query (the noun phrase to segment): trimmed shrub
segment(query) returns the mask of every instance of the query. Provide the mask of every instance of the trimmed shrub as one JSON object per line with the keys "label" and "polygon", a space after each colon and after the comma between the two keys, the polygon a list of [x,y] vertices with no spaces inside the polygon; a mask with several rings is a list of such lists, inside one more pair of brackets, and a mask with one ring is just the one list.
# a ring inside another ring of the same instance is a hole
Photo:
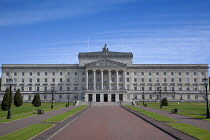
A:
{"label": "trimmed shrub", "polygon": [[35,95],[32,102],[33,106],[37,107],[41,106],[41,102],[39,94],[35,94]]}
{"label": "trimmed shrub", "polygon": [[[7,88],[4,95],[1,105],[1,109],[4,111],[8,110],[9,104],[9,102],[10,90],[11,89]],[[12,101],[12,97],[10,97],[10,104]]]}
{"label": "trimmed shrub", "polygon": [[18,107],[22,105],[22,99],[20,91],[20,89],[18,89],[15,94],[14,99],[14,104],[17,108]]}
{"label": "trimmed shrub", "polygon": [[164,97],[161,101],[162,106],[168,106],[168,100],[165,98]]}

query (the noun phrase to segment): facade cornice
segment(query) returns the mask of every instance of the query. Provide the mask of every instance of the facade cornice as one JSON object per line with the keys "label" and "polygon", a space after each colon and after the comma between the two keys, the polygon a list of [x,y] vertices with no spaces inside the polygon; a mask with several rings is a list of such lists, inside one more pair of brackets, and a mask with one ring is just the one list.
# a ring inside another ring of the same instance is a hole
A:
{"label": "facade cornice", "polygon": [[123,63],[122,63],[108,59],[102,59],[97,61],[96,61],[86,64],[85,63],[85,67],[105,67],[109,66],[120,67],[118,66],[122,67],[126,67],[128,65]]}

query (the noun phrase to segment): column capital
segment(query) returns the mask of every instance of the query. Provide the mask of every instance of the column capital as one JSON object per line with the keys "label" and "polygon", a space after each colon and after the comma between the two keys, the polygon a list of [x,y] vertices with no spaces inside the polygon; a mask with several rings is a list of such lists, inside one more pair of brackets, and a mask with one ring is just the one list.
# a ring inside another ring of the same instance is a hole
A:
{"label": "column capital", "polygon": [[94,72],[96,72],[96,70],[91,70]]}
{"label": "column capital", "polygon": [[108,68],[108,72],[111,72],[110,68],[109,70]]}
{"label": "column capital", "polygon": [[85,70],[85,72],[88,72],[90,70]]}
{"label": "column capital", "polygon": [[101,69],[99,70],[102,72],[105,70]]}

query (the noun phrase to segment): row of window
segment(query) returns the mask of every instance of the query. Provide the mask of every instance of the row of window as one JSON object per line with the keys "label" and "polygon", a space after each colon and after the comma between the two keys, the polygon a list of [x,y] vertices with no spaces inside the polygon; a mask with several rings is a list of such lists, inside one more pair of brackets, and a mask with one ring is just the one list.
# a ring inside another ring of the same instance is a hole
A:
{"label": "row of window", "polygon": [[[56,72],[50,72],[52,76],[55,76],[56,74]],[[42,74],[40,72],[36,72],[36,75],[39,76]],[[49,75],[49,72],[44,72],[44,75],[47,76]],[[59,72],[59,75],[62,76],[63,76],[64,72]],[[29,76],[33,76],[33,72],[29,72]],[[21,75],[24,76],[25,76],[25,72],[21,72]],[[10,73],[8,72],[7,71],[6,76],[10,76]],[[14,76],[17,76],[17,72],[14,72]],[[78,72],[74,72],[74,75],[78,75]],[[70,72],[67,72],[66,75],[70,75]],[[82,72],[82,75],[85,75],[85,72]]]}
{"label": "row of window", "polygon": [[[185,82],[188,83],[190,83],[190,78],[186,78]],[[183,82],[182,78],[178,78],[178,82],[180,83]],[[198,79],[197,78],[193,78],[193,82],[198,82]],[[145,78],[141,78],[141,82],[144,83],[145,82]],[[148,82],[151,83],[152,82],[152,78],[148,78]],[[156,82],[160,82],[160,78],[156,78],[155,81]],[[171,78],[170,82],[175,82],[175,78]],[[163,81],[164,83],[167,82],[167,78],[163,78]],[[132,81],[137,82],[137,78],[133,78],[135,79]],[[204,78],[203,79],[202,77],[201,82],[204,82]],[[129,82],[129,78],[127,78],[127,82]]]}
{"label": "row of window", "polygon": [[[163,75],[166,75],[170,73],[170,75],[174,75],[176,73],[174,72],[162,72]],[[152,75],[152,72],[140,72],[141,75],[146,75],[144,74],[148,73],[148,75]],[[178,75],[181,75],[179,76],[183,75],[184,72],[178,72]],[[160,72],[155,72],[156,75],[160,75],[162,73]],[[196,76],[198,72],[193,72],[193,75]],[[190,75],[190,72],[187,72],[184,74],[189,75]],[[202,72],[201,71],[201,75],[204,75],[206,73]],[[125,74],[129,75],[131,73],[128,72]],[[135,75],[137,75],[137,72],[132,73]]]}
{"label": "row of window", "polygon": [[[57,90],[61,91],[66,90],[64,91],[68,90],[66,91],[74,90],[78,90],[78,87],[76,86],[75,85],[74,89],[70,89],[70,87],[66,87],[66,89],[62,88],[64,87],[62,86],[57,87],[60,89],[56,89]],[[45,86],[44,89],[44,91],[50,91],[51,89],[51,87],[49,87]],[[32,86],[30,86],[28,87],[27,85],[27,91],[33,91],[32,88]],[[36,86],[36,89],[34,90],[38,91],[42,91],[39,86]],[[23,86],[22,85],[20,90],[22,91],[25,91],[25,87]],[[85,87],[82,87],[82,90],[85,90]],[[16,89],[16,87],[14,87],[14,92]],[[54,88],[55,89],[55,86]]]}
{"label": "row of window", "polygon": [[[194,99],[198,100],[198,95],[187,95],[187,99]],[[149,95],[149,99],[158,99],[159,100],[160,99],[160,95],[155,96],[153,95]],[[176,100],[174,99],[178,99],[182,100],[183,99],[182,96],[177,98],[174,98],[177,96],[173,95],[172,94],[171,99]],[[134,95],[134,99],[139,99],[137,95]],[[141,99],[146,99],[144,95],[141,95]],[[202,96],[204,100],[205,98],[206,100],[206,96]],[[167,99],[168,97],[167,96],[163,97]]]}

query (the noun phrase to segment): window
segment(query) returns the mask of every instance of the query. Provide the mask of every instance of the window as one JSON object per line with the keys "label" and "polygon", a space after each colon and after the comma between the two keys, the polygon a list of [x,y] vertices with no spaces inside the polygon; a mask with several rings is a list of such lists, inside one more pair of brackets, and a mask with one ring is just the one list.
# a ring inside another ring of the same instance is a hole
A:
{"label": "window", "polygon": [[45,72],[45,76],[47,76],[47,72]]}
{"label": "window", "polygon": [[52,82],[55,82],[55,78],[52,78]]}
{"label": "window", "polygon": [[30,72],[30,76],[32,76],[32,72]]}
{"label": "window", "polygon": [[174,75],[174,72],[171,72],[171,75]]}
{"label": "window", "polygon": [[174,78],[171,78],[171,82],[174,82]]}
{"label": "window", "polygon": [[[82,82],[85,82],[85,78],[82,78]],[[97,79],[99,80],[99,78]],[[100,81],[98,81],[98,82],[99,82]]]}
{"label": "window", "polygon": [[175,90],[174,86],[172,86],[171,89],[173,92]]}
{"label": "window", "polygon": [[6,79],[6,83],[9,83],[9,79]]}
{"label": "window", "polygon": [[32,91],[32,87],[29,87],[29,91]]}
{"label": "window", "polygon": [[141,81],[144,82],[144,78],[141,78]]}
{"label": "window", "polygon": [[37,72],[37,76],[40,76],[40,72]]}
{"label": "window", "polygon": [[180,73],[179,71],[179,75],[182,75],[181,71]]}
{"label": "window", "polygon": [[204,76],[204,72],[200,72],[202,73],[200,74]]}
{"label": "window", "polygon": [[39,91],[39,89],[41,88],[37,87],[37,91]]}
{"label": "window", "polygon": [[21,86],[21,91],[24,91],[24,86]]}
{"label": "window", "polygon": [[166,72],[163,72],[163,75],[166,75]]}
{"label": "window", "polygon": [[175,95],[172,95],[172,99],[174,100],[175,99]]}
{"label": "window", "polygon": [[45,82],[47,83],[47,78],[45,78]]}
{"label": "window", "polygon": [[24,83],[24,78],[21,79],[22,83]]}
{"label": "window", "polygon": [[85,72],[82,72],[82,75],[85,75]]}
{"label": "window", "polygon": [[190,99],[190,95],[187,95],[187,99]]}
{"label": "window", "polygon": [[122,78],[119,78],[119,82],[122,82]]}
{"label": "window", "polygon": [[17,79],[15,78],[14,77],[13,83],[16,84],[17,83]]}
{"label": "window", "polygon": [[151,71],[150,73],[149,71],[149,75],[152,75]]}
{"label": "window", "polygon": [[[75,77],[74,82],[77,83],[78,81],[77,77],[76,79]],[[92,78],[91,77],[91,79],[92,79]]]}
{"label": "window", "polygon": [[92,78],[88,79],[91,81],[88,82],[92,82]]}
{"label": "window", "polygon": [[167,82],[167,78],[164,78],[164,82]]}
{"label": "window", "polygon": [[165,91],[167,91],[167,87],[165,85],[164,90]]}
{"label": "window", "polygon": [[[92,72],[89,72],[89,75],[92,75]],[[107,75],[107,73],[104,74]]]}
{"label": "window", "polygon": [[85,90],[85,87],[83,85],[82,90]]}
{"label": "window", "polygon": [[114,78],[112,78],[112,82],[114,82]]}
{"label": "window", "polygon": [[195,77],[197,74],[195,71],[194,73]]}
{"label": "window", "polygon": [[22,72],[22,76],[24,76],[24,72]]}
{"label": "window", "polygon": [[129,78],[127,78],[127,82],[129,82]]}
{"label": "window", "polygon": [[137,90],[137,88],[138,87],[134,86],[134,90]]}
{"label": "window", "polygon": [[152,99],[152,95],[149,95],[149,98]]}
{"label": "window", "polygon": [[32,78],[29,78],[29,82],[32,83]]}
{"label": "window", "polygon": [[189,72],[186,72],[186,75],[189,75]]}
{"label": "window", "polygon": [[60,72],[60,76],[64,75],[62,74],[64,73]]}
{"label": "window", "polygon": [[127,90],[129,90],[129,85],[127,85]]}
{"label": "window", "polygon": [[134,75],[137,75],[136,71],[135,73],[134,71]]}
{"label": "window", "polygon": [[119,75],[122,75],[122,72],[119,72]]}
{"label": "window", "polygon": [[75,75],[77,75],[77,72],[75,72]]}
{"label": "window", "polygon": [[70,78],[67,78],[67,82],[70,82]]}
{"label": "window", "polygon": [[145,99],[144,95],[142,95],[142,99]]}
{"label": "window", "polygon": [[198,99],[198,95],[195,95],[195,99],[197,100]]}
{"label": "window", "polygon": [[143,92],[145,88],[143,87],[145,86],[142,86],[142,90]]}
{"label": "window", "polygon": [[152,78],[149,78],[149,82],[152,82]]}
{"label": "window", "polygon": [[151,87],[150,85],[149,90],[152,91],[152,86]]}
{"label": "window", "polygon": [[9,73],[7,71],[6,76],[9,76]]}
{"label": "window", "polygon": [[195,87],[194,85],[194,91],[197,91],[198,90],[196,85]]}
{"label": "window", "polygon": [[17,72],[14,72],[14,76],[17,76]]}
{"label": "window", "polygon": [[159,72],[156,72],[156,75],[159,75]]}
{"label": "window", "polygon": [[134,78],[134,82],[137,82],[137,78]]}
{"label": "window", "polygon": [[144,75],[144,72],[141,72],[141,75]]}
{"label": "window", "polygon": [[70,72],[67,72],[67,75],[70,75]]}
{"label": "window", "polygon": [[194,82],[197,82],[197,78],[194,78]]}
{"label": "window", "polygon": [[47,91],[47,87],[45,87],[45,91]]}
{"label": "window", "polygon": [[125,73],[128,75],[129,75],[129,72]]}
{"label": "window", "polygon": [[190,87],[188,85],[186,88],[187,91],[190,91]]}
{"label": "window", "polygon": [[77,87],[74,87],[74,90],[77,90]]}
{"label": "window", "polygon": [[159,82],[159,78],[156,78],[156,82]]}
{"label": "window", "polygon": [[63,81],[61,77],[60,80],[61,83]]}
{"label": "window", "polygon": [[62,86],[60,86],[60,91],[62,91]]}
{"label": "window", "polygon": [[62,100],[62,95],[59,95],[59,99]]}
{"label": "window", "polygon": [[40,82],[40,78],[37,78],[37,82]]}
{"label": "window", "polygon": [[186,83],[189,83],[190,82],[189,78],[186,78]]}
{"label": "window", "polygon": [[182,78],[179,78],[179,82],[182,82]]}
{"label": "window", "polygon": [[47,98],[47,95],[44,95],[44,100],[48,99]]}
{"label": "window", "polygon": [[67,87],[68,92],[70,89],[70,87]]}
{"label": "window", "polygon": [[[112,75],[115,75],[114,71],[113,73],[112,71]],[[99,76],[99,73],[98,74]]]}
{"label": "window", "polygon": [[52,75],[55,76],[55,72],[52,72]]}
{"label": "window", "polygon": [[178,88],[179,88],[179,91],[182,91],[182,86],[180,84]]}

